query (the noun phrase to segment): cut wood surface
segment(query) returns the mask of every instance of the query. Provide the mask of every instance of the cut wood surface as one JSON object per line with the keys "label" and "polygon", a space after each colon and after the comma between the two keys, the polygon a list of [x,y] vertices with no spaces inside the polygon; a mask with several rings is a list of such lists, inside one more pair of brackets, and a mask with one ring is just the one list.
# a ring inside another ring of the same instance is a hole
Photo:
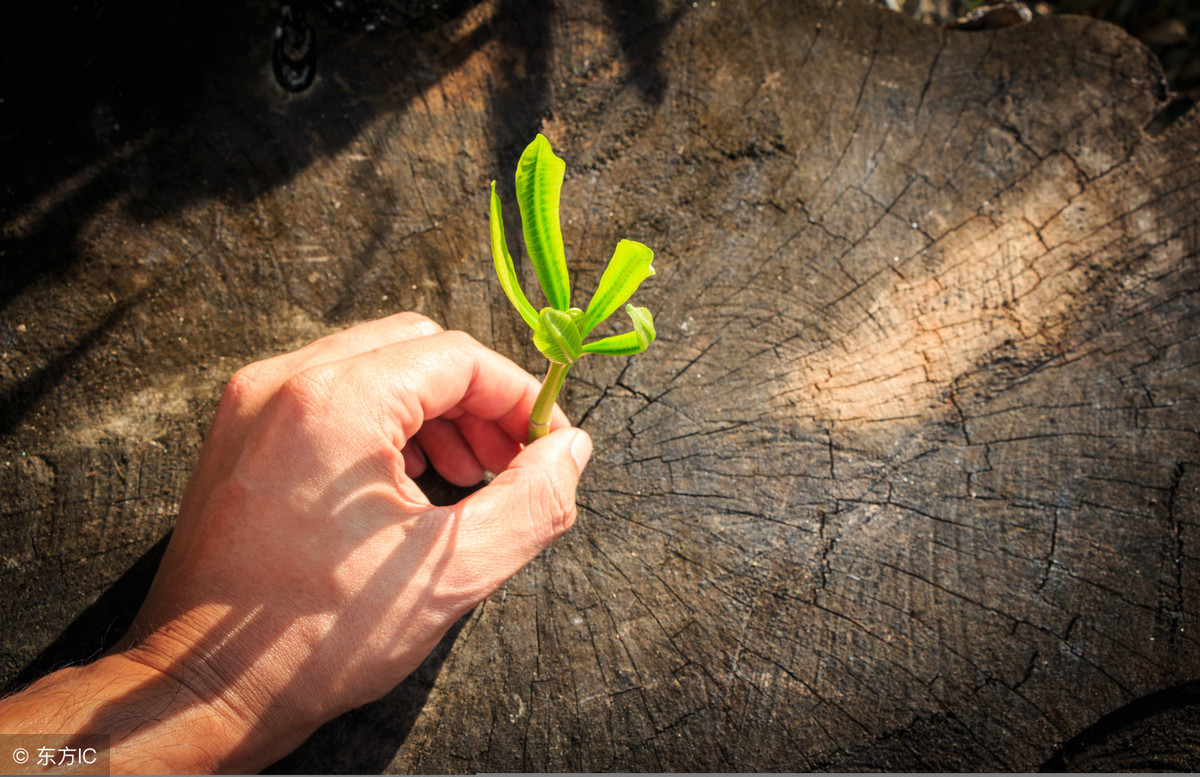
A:
{"label": "cut wood surface", "polygon": [[[501,0],[308,11],[318,39],[317,78],[305,92],[285,93],[270,73],[274,5],[259,3],[213,22],[146,6],[165,73],[146,72],[118,17],[81,31],[58,78],[85,80],[54,104],[34,88],[3,95],[16,123],[0,144],[8,166],[0,247],[0,556],[3,676],[11,684],[110,644],[141,601],[223,383],[237,367],[370,317],[416,309],[538,370],[545,364],[491,274],[487,184],[497,177],[512,237],[519,235],[511,175],[520,149],[540,130],[567,162],[562,224],[577,296],[591,290],[619,238],[654,247],[657,273],[638,294],[654,313],[660,339],[635,359],[585,358],[573,369],[559,404],[596,439],[575,528],[463,621],[415,675],[385,699],[333,721],[276,770],[421,772],[562,771],[1200,769],[1200,121],[1196,113],[1148,131],[1166,96],[1158,62],[1119,28],[1070,16],[998,31],[964,32],[927,27],[864,2],[541,3]],[[517,258],[528,291],[533,269]]]}

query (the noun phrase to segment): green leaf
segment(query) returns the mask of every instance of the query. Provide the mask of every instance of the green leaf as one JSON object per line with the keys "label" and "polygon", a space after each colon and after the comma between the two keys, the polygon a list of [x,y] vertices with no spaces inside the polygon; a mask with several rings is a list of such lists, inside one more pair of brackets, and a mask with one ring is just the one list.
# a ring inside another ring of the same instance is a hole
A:
{"label": "green leaf", "polygon": [[581,336],[571,314],[548,307],[542,310],[535,329],[533,339],[536,346],[550,361],[568,365],[573,364],[582,354]]}
{"label": "green leaf", "polygon": [[628,240],[620,240],[580,323],[581,334],[586,337],[595,326],[604,320],[624,304],[643,281],[655,272],[651,264],[654,252],[643,244]]}
{"label": "green leaf", "polygon": [[497,275],[507,297],[530,328],[536,330],[538,322],[538,315],[527,298],[520,286],[512,258],[507,245],[501,210],[501,202],[495,190],[495,180],[491,184],[491,195],[489,221],[490,225],[492,255]]}
{"label": "green leaf", "polygon": [[582,346],[582,352],[613,355],[629,355],[644,352],[656,336],[652,316],[648,308],[626,305],[625,309],[632,320],[635,328],[633,332],[604,338]]}
{"label": "green leaf", "polygon": [[559,220],[559,209],[561,188],[565,173],[565,162],[556,156],[545,137],[539,133],[522,154],[516,172],[516,188],[526,248],[546,298],[552,308],[565,311],[570,305],[569,281]]}

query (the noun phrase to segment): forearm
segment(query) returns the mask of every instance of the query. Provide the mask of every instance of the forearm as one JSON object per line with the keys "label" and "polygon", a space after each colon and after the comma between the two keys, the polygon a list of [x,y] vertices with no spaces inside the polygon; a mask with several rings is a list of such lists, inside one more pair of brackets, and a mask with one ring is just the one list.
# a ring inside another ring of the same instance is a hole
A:
{"label": "forearm", "polygon": [[[123,653],[114,653],[85,666],[67,668],[47,676],[20,693],[0,701],[0,733],[19,734],[105,735],[110,743],[110,769],[115,773],[191,773],[258,770],[263,764],[249,764],[243,724],[232,713],[222,709],[221,699],[198,699],[192,691],[166,675]],[[29,768],[39,769],[33,761]]]}

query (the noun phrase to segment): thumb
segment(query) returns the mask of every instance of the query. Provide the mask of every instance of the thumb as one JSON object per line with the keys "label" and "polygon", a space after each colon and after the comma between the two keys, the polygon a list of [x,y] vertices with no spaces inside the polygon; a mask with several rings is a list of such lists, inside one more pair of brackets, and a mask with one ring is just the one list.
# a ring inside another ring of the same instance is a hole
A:
{"label": "thumb", "polygon": [[576,428],[562,428],[526,446],[491,483],[460,503],[461,519],[474,539],[490,549],[492,562],[503,568],[504,579],[518,571],[574,523],[576,516],[575,496],[580,474],[591,455],[592,443],[588,433]]}

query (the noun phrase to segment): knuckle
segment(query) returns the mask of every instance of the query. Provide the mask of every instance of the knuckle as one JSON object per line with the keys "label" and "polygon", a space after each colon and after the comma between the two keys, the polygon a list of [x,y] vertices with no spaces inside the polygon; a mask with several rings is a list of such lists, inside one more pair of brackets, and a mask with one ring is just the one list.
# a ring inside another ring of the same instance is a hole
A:
{"label": "knuckle", "polygon": [[401,326],[414,332],[419,335],[434,335],[442,332],[443,328],[433,320],[422,314],[410,311],[406,311],[397,315],[397,321]]}
{"label": "knuckle", "polygon": [[543,470],[536,470],[530,482],[530,504],[535,506],[533,518],[535,531],[542,544],[548,544],[566,531],[576,521],[577,507],[569,489],[563,488],[557,477],[551,473]]}
{"label": "knuckle", "polygon": [[331,370],[323,366],[306,370],[290,376],[282,382],[278,394],[288,408],[303,415],[316,414],[329,405],[330,399],[337,381]]}
{"label": "knuckle", "polygon": [[244,406],[266,391],[266,382],[261,363],[254,363],[243,367],[234,373],[226,384],[221,397],[221,404],[236,409]]}

